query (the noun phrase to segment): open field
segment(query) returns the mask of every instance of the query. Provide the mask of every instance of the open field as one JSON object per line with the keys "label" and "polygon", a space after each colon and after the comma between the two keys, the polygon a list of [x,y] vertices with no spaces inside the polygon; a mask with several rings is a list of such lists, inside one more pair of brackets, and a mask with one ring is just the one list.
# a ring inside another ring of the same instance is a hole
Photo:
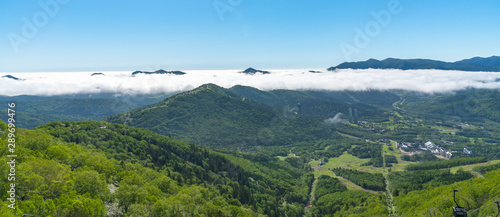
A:
{"label": "open field", "polygon": [[[358,170],[360,171],[374,173],[381,173],[383,172],[383,168],[379,168],[371,166],[361,166],[361,164],[363,164],[369,161],[371,159],[361,159],[354,156],[345,152],[340,156],[335,158],[330,158],[328,162],[327,161],[325,165],[321,166],[322,168],[329,169],[339,167]],[[310,163],[313,168],[316,168],[318,164],[321,161],[311,161]]]}

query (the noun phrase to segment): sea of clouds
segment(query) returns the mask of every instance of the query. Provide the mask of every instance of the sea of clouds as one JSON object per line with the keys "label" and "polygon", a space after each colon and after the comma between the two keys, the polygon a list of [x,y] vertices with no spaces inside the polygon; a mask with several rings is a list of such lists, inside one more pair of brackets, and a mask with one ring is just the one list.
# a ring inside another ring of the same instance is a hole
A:
{"label": "sea of clouds", "polygon": [[[132,77],[132,71],[124,71],[100,72],[105,75],[90,76],[95,72],[46,72],[12,73],[4,72],[0,73],[0,95],[14,96],[19,95],[49,95],[107,93],[146,94],[167,93],[191,90],[203,84],[212,83],[227,88],[237,85],[251,86],[263,90],[285,89],[294,90],[331,90],[335,91],[346,90],[360,91],[371,90],[390,90],[397,89],[433,93],[447,92],[471,88],[500,89],[500,72],[474,72],[439,70],[382,70],[378,69],[356,70],[348,69],[335,71],[317,70],[322,73],[314,73],[304,69],[284,69],[282,70],[268,70],[272,74],[261,74],[251,75],[238,73],[242,70],[186,70],[186,75],[150,75],[140,74]],[[10,75],[21,79],[15,80],[5,76]]]}

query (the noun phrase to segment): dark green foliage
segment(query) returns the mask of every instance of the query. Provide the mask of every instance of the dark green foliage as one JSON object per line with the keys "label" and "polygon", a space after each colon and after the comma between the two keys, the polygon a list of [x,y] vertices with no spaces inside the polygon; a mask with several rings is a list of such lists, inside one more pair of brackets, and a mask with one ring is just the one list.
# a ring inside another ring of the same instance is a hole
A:
{"label": "dark green foliage", "polygon": [[390,167],[394,166],[391,164],[395,163],[398,163],[396,156],[392,155],[385,155],[384,158],[385,163],[385,167]]}
{"label": "dark green foliage", "polygon": [[[18,127],[23,128],[32,129],[38,126],[54,121],[75,121],[88,120],[93,118],[82,117],[80,116],[61,115],[51,114],[42,114],[23,112],[16,112],[16,122],[18,123]],[[2,116],[1,120],[6,121],[7,121],[7,116]],[[103,118],[102,116],[101,119]]]}
{"label": "dark green foliage", "polygon": [[[0,105],[7,105],[7,103],[16,102],[16,113],[17,127],[31,129],[44,124],[55,121],[70,121],[93,120],[101,120],[106,117],[130,110],[131,109],[150,104],[160,101],[171,94],[143,95],[131,95],[111,93],[101,93],[97,94],[84,94],[53,96],[27,96],[23,95],[10,97],[4,96],[0,96]],[[7,116],[1,115],[0,120],[7,121]],[[0,107],[1,110],[7,107]]]}
{"label": "dark green foliage", "polygon": [[380,144],[376,144],[366,143],[359,145],[355,146],[348,150],[348,154],[349,153],[359,158],[372,158],[366,163],[362,164],[362,166],[367,166],[382,167],[384,166],[382,154],[382,149]]}
{"label": "dark green foliage", "polygon": [[94,119],[100,119],[118,113],[130,110],[132,106],[119,100],[107,99],[54,99],[46,101],[42,101],[20,102],[16,104],[16,107],[19,111],[36,114],[51,115],[60,115],[75,116],[86,117]]}
{"label": "dark green foliage", "polygon": [[296,143],[292,146],[293,148],[293,153],[294,153],[302,158],[306,159],[325,158],[329,158],[338,157],[346,151],[353,145],[358,144],[358,142],[352,140],[341,136],[336,133],[333,133],[330,135],[331,139],[311,141],[312,142],[302,142]]}
{"label": "dark green foliage", "polygon": [[[69,121],[92,120],[100,120],[106,117],[133,109],[132,105],[115,99],[51,99],[39,101],[35,100],[31,101],[22,101],[16,102],[16,116],[18,127],[31,129],[38,126],[54,121]],[[1,115],[1,120],[5,121],[9,117]],[[6,102],[1,101],[0,104],[6,104]]]}
{"label": "dark green foliage", "polygon": [[473,158],[454,158],[449,160],[441,161],[426,162],[418,164],[408,165],[405,169],[409,171],[418,170],[425,170],[436,169],[449,168],[455,166],[465,165],[485,162],[488,160],[484,157],[475,157]]}
{"label": "dark green foliage", "polygon": [[385,155],[384,158],[386,163],[398,163],[396,156],[392,155]]}
{"label": "dark green foliage", "polygon": [[337,124],[334,129],[339,132],[342,133],[360,138],[369,138],[373,137],[373,132],[359,127],[360,126],[355,126],[348,124]]}
{"label": "dark green foliage", "polygon": [[484,174],[484,173],[488,173],[487,172],[496,170],[500,169],[500,162],[498,163],[485,166],[479,166],[474,168],[473,170],[479,172],[479,171]]}
{"label": "dark green foliage", "polygon": [[387,216],[387,212],[383,204],[387,203],[384,195],[378,194],[371,194],[366,192],[360,191],[349,190],[345,191],[327,194],[317,200],[313,207],[313,211],[314,215],[319,216],[327,216],[329,214],[335,214],[335,216]]}
{"label": "dark green foliage", "polygon": [[379,144],[363,143],[365,144],[358,145],[348,150],[348,153],[359,158],[382,158],[381,151],[381,145]]}
{"label": "dark green foliage", "polygon": [[[456,205],[451,197],[453,193],[453,189],[457,189],[457,187],[464,186],[457,194],[456,199],[460,206],[465,206],[468,211],[468,216],[495,216],[498,211],[494,203],[498,198],[500,191],[498,187],[498,182],[500,179],[500,170],[495,170],[484,175],[484,177],[478,177],[453,184],[436,187],[430,187],[423,190],[413,191],[403,196],[396,197],[394,201],[398,208],[399,216],[452,216],[452,207]],[[447,202],[445,198],[450,198]]]}
{"label": "dark green foliage", "polygon": [[110,122],[126,124],[132,126],[144,128],[163,135],[170,135],[179,139],[198,144],[217,146],[222,145],[248,144],[254,142],[264,145],[271,145],[272,139],[274,132],[271,128],[271,124],[281,125],[282,121],[272,112],[272,110],[261,104],[249,101],[242,98],[235,93],[212,84],[208,84],[188,92],[182,93],[166,99],[162,102],[141,108],[122,114],[111,117],[106,120]]}
{"label": "dark green foliage", "polygon": [[469,173],[465,172],[462,170],[458,170],[455,174],[451,174],[449,170],[419,170],[415,171],[395,172],[389,173],[388,178],[390,183],[389,187],[394,196],[403,195],[411,191],[423,189],[430,187],[434,187],[442,185],[447,185],[456,182],[468,179],[474,177]]}
{"label": "dark green foliage", "polygon": [[383,160],[380,156],[379,158],[375,158],[369,159],[371,160],[361,165],[362,166],[368,166],[379,167],[383,167],[384,165]]}
{"label": "dark green foliage", "polygon": [[305,163],[303,158],[289,157],[284,160],[292,166],[298,168],[302,168]]}
{"label": "dark green foliage", "polygon": [[355,170],[340,168],[335,168],[331,171],[336,174],[334,175],[340,176],[351,181],[356,184],[366,189],[377,191],[385,191],[386,183],[385,185],[385,180],[384,176],[380,173],[369,173]]}
{"label": "dark green foliage", "polygon": [[304,181],[308,187],[308,194],[310,194],[311,193],[314,181],[315,181],[314,174],[310,173],[307,173],[304,177]]}
{"label": "dark green foliage", "polygon": [[[329,139],[334,126],[326,124],[324,120],[340,112],[346,112],[350,106],[346,102],[358,103],[363,99],[373,99],[375,95],[384,98],[384,102],[374,101],[388,106],[398,98],[389,92],[354,92],[350,93],[338,92],[311,92],[279,90],[267,92],[248,87],[236,86],[230,89],[226,89],[212,84],[207,84],[190,91],[170,97],[161,102],[108,118],[107,121],[148,129],[163,135],[167,135],[190,142],[220,148],[248,148],[248,146],[280,146],[303,142],[312,142],[319,139]],[[365,104],[356,105],[360,114],[360,119],[369,118],[376,118],[382,115],[382,111],[376,107]],[[300,116],[297,111],[297,103],[301,103],[302,107]]]}
{"label": "dark green foliage", "polygon": [[338,179],[325,175],[321,175],[318,179],[314,193],[316,200],[320,199],[322,196],[333,193],[338,192],[342,192],[347,190],[346,186],[341,183]]}
{"label": "dark green foliage", "polygon": [[[244,205],[232,195],[228,195],[210,185],[190,183],[189,186],[180,186],[173,178],[181,177],[179,173],[170,172],[169,169],[156,170],[140,165],[108,158],[101,150],[91,148],[87,149],[73,143],[68,143],[45,133],[51,129],[47,126],[42,130],[35,130],[31,131],[18,129],[16,138],[19,139],[16,148],[16,152],[19,156],[16,160],[16,210],[5,207],[5,199],[0,200],[0,211],[3,216],[13,216],[13,212],[22,213],[27,213],[37,216],[107,216],[108,212],[114,215],[165,216],[164,213],[176,213],[175,215],[207,216],[214,210],[219,210],[222,216],[255,216],[258,210],[252,211],[249,207]],[[0,168],[0,196],[7,199],[8,181],[7,182],[8,165],[2,164]],[[238,195],[247,196],[244,186],[240,187],[234,182],[229,182],[228,190]],[[83,122],[79,123],[65,122],[70,126],[88,127],[94,123],[101,124],[105,122]],[[5,146],[4,124],[0,121],[0,142]],[[67,136],[71,139],[73,133],[65,134],[61,123],[55,123],[60,129],[53,131]],[[0,160],[7,162],[6,151],[0,151]],[[290,208],[295,211],[304,207],[300,206]],[[289,215],[285,211],[274,216]],[[179,143],[178,148],[183,149],[187,146]],[[34,145],[33,141],[39,141],[40,146]],[[71,130],[78,131],[77,127]],[[102,136],[100,139],[106,141]]]}
{"label": "dark green foliage", "polygon": [[490,119],[496,121],[500,121],[500,113],[497,108],[500,106],[500,96],[497,89],[468,89],[468,90],[458,91],[452,94],[447,93],[434,96],[429,96],[425,95],[412,99],[406,104],[404,108],[421,114],[428,118],[436,118],[445,121],[458,118],[465,121],[474,121],[483,122],[483,118]]}
{"label": "dark green foliage", "polygon": [[[495,113],[495,91],[486,91],[489,95],[481,95],[482,91],[459,91],[454,98],[447,95],[424,96],[400,93],[411,106],[401,105],[402,109],[393,108],[391,104],[399,98],[392,93],[372,91],[362,92],[330,92],[277,90],[266,92],[252,88],[238,86],[227,90],[210,84],[170,98],[160,103],[132,111],[129,120],[126,112],[122,117],[129,122],[143,120],[151,121],[154,128],[164,130],[166,137],[145,130],[111,123],[91,121],[71,122],[56,122],[31,130],[19,129],[19,174],[20,188],[19,209],[40,216],[81,216],[105,215],[106,205],[114,204],[116,215],[143,216],[195,215],[214,216],[304,216],[304,206],[309,204],[314,176],[311,172],[311,159],[327,161],[346,152],[360,158],[369,159],[367,166],[389,167],[398,162],[393,155],[382,156],[381,144],[372,142],[380,139],[412,143],[415,147],[431,140],[447,150],[454,151],[452,160],[440,160],[431,154],[415,154],[401,159],[420,163],[410,167],[408,172],[389,173],[390,189],[404,209],[408,209],[406,196],[470,178],[470,174],[461,170],[452,175],[448,170],[428,170],[476,162],[465,162],[477,156],[493,157],[498,151],[498,123],[486,119]],[[316,200],[308,214],[346,216],[386,216],[385,196],[347,190],[338,179],[319,177],[315,192]],[[383,191],[385,183],[381,174],[370,174],[357,171],[337,170],[340,175],[367,189]],[[360,119],[368,121],[359,125],[341,123],[329,125],[324,120],[351,106],[361,113]],[[468,202],[481,204],[488,194],[497,195],[494,191],[465,196],[475,198]],[[463,115],[463,119],[441,120],[444,116],[438,112],[444,107],[454,116]],[[0,121],[0,143],[5,144],[6,126]],[[0,196],[5,199],[6,183],[4,175],[0,182]],[[494,172],[498,165],[490,165],[483,170],[485,177]],[[208,141],[217,152],[193,143]],[[429,114],[412,114],[413,109],[425,111],[436,110]],[[471,156],[460,153],[465,146],[474,152]],[[302,106],[302,115],[295,114],[298,101]],[[37,113],[31,121],[49,116]],[[0,150],[0,158],[6,161],[5,150]],[[180,141],[170,137],[186,138],[190,143]],[[0,171],[8,171],[7,164],[2,164]],[[171,126],[161,125],[166,122],[176,124]],[[117,189],[113,194],[107,187]],[[426,198],[417,205],[426,203]],[[71,116],[59,116],[63,119]]]}
{"label": "dark green foliage", "polygon": [[380,115],[380,110],[376,107],[371,105],[388,107],[400,98],[396,95],[387,91],[302,91],[280,90],[275,90],[267,92],[261,91],[255,88],[237,85],[231,88],[231,90],[245,97],[262,103],[271,106],[285,115],[291,115],[297,112],[297,103],[301,104],[302,115],[309,116],[322,116],[324,117],[333,116],[339,112],[346,114],[349,107],[356,107],[359,111],[362,119],[369,118]]}
{"label": "dark green foliage", "polygon": [[[287,205],[288,209],[282,209],[281,205],[278,200],[273,207],[260,207],[263,213],[272,216],[271,211],[278,217],[297,210],[297,206],[302,206],[307,203],[310,186],[308,178],[302,178],[305,172],[302,168],[295,168],[288,163],[272,158],[261,162],[257,161],[252,162],[242,158],[218,153],[196,145],[187,143],[141,129],[105,122],[84,121],[80,122],[55,122],[36,128],[68,142],[73,142],[88,148],[97,148],[104,151],[107,157],[116,159],[124,164],[128,162],[139,163],[143,165],[166,173],[181,186],[198,185],[211,186],[225,198],[238,200],[241,204],[258,207],[264,203],[259,195],[265,195],[272,198],[281,197],[286,198],[289,203],[301,203],[296,206]],[[134,178],[128,174],[120,174],[124,182],[117,193],[120,197],[127,199],[121,201],[121,206],[127,210],[139,201],[146,201],[147,188],[141,187],[144,180],[139,177]],[[56,148],[49,148],[48,154],[63,162],[68,158]],[[158,182],[156,188],[168,193],[172,191],[171,183]],[[77,168],[81,165],[81,161],[74,160],[70,162],[71,168]],[[94,170],[107,174],[109,169],[98,167]],[[295,165],[300,167],[300,161]]]}

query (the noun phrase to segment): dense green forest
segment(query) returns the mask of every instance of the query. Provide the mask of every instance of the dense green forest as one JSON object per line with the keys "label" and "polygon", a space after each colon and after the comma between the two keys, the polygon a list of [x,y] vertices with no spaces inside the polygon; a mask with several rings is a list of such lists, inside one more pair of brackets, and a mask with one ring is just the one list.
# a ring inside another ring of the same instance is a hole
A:
{"label": "dense green forest", "polygon": [[[144,128],[163,135],[169,135],[182,140],[198,144],[215,146],[220,145],[240,145],[255,142],[261,144],[268,144],[271,142],[268,138],[272,134],[271,124],[282,125],[282,120],[277,117],[271,110],[263,105],[249,102],[232,92],[215,85],[205,85],[193,90],[170,97],[159,103],[136,109],[129,112],[108,118],[106,121]],[[257,138],[250,138],[253,136]]]}
{"label": "dense green forest", "polygon": [[[246,148],[250,146],[280,146],[303,142],[312,142],[319,139],[329,139],[333,127],[325,123],[325,119],[333,117],[339,113],[346,113],[350,107],[354,106],[359,109],[360,119],[380,119],[383,112],[378,106],[388,106],[398,97],[388,92],[334,92],[330,93],[322,92],[309,92],[278,90],[267,92],[249,87],[237,86],[227,89],[211,84],[205,84],[193,90],[170,97],[161,102],[107,118],[106,121],[144,128],[163,135],[168,135],[189,142],[216,147],[237,147]],[[386,100],[375,101],[374,97]],[[362,99],[368,103],[359,103]]]}
{"label": "dense green forest", "polygon": [[331,171],[336,174],[335,175],[343,177],[364,188],[376,191],[384,191],[386,187],[385,180],[384,176],[382,174],[378,173],[371,173],[354,170],[341,168],[335,168]]}
{"label": "dense green forest", "polygon": [[325,195],[318,200],[315,204],[315,207],[312,213],[316,216],[333,216],[337,217],[346,216],[372,216],[376,217],[387,216],[388,213],[384,206],[386,198],[382,195],[376,195],[361,191],[347,190],[348,191],[337,192]]}
{"label": "dense green forest", "polygon": [[[247,205],[243,206],[238,200],[231,200],[215,189],[201,185],[187,185],[172,179],[173,175],[166,170],[157,170],[143,166],[142,164],[108,158],[105,152],[99,149],[87,148],[71,143],[67,143],[46,133],[42,130],[19,130],[17,134],[18,141],[15,152],[19,156],[16,160],[16,202],[17,209],[8,208],[6,200],[1,203],[2,216],[17,216],[16,214],[31,214],[35,216],[104,216],[112,214],[132,216],[175,216],[181,214],[192,215],[201,214],[210,215],[233,216],[239,214],[243,216],[253,216],[254,211]],[[2,182],[0,194],[2,198],[6,198],[10,183],[7,179],[8,164],[1,164]],[[4,135],[7,131],[6,123],[0,122],[2,136],[1,143],[5,144]],[[1,157],[2,161],[9,161],[6,155],[6,150],[2,148]]]}
{"label": "dense green forest", "polygon": [[460,158],[452,159],[445,161],[436,161],[420,163],[421,164],[408,165],[406,169],[409,171],[416,170],[423,170],[436,169],[449,168],[455,166],[466,165],[470,164],[486,162],[488,160],[484,157],[477,157],[473,158]]}
{"label": "dense green forest", "polygon": [[[31,129],[38,126],[54,121],[69,121],[92,120],[100,120],[106,117],[133,109],[132,105],[116,99],[49,99],[51,100],[20,101],[16,101],[18,109],[16,111],[17,113],[18,127]],[[2,114],[1,119],[2,120],[7,123],[7,116]],[[0,104],[6,105],[8,101],[0,101]]]}
{"label": "dense green forest", "polygon": [[[305,204],[309,188],[303,177],[305,170],[295,168],[289,164],[275,159],[267,161],[250,161],[240,157],[224,155],[214,152],[196,145],[183,142],[140,129],[102,122],[55,122],[38,128],[45,129],[49,133],[67,142],[72,142],[87,147],[95,147],[105,151],[109,156],[122,161],[140,162],[147,166],[161,170],[165,170],[179,173],[179,175],[171,174],[177,182],[189,184],[211,184],[223,192],[230,192],[232,197],[234,197],[244,204],[256,205],[266,200],[267,205],[274,200],[274,205],[263,207],[265,213],[271,216],[280,215],[277,209],[279,201],[274,199],[282,197],[288,198],[290,204],[297,203]],[[304,205],[295,204],[299,207]]]}
{"label": "dense green forest", "polygon": [[351,154],[359,158],[371,158],[369,159],[371,160],[366,163],[362,165],[366,166],[370,166],[371,165],[375,167],[382,167],[384,166],[381,148],[380,144],[368,144],[370,143],[362,145],[354,146],[350,149],[347,151]]}
{"label": "dense green forest", "polygon": [[464,181],[449,185],[432,188],[428,188],[424,190],[413,191],[404,196],[396,197],[395,202],[398,204],[399,216],[452,216],[452,211],[451,207],[455,206],[452,197],[453,189],[460,189],[456,196],[457,202],[468,210],[468,216],[494,216],[497,212],[496,204],[494,203],[500,194],[500,188],[498,188],[498,180],[500,180],[500,169],[486,173],[483,177],[472,178],[471,181]]}
{"label": "dense green forest", "polygon": [[468,121],[481,120],[481,118],[485,118],[500,122],[500,113],[497,108],[498,108],[500,100],[498,90],[494,89],[493,90],[481,89],[471,89],[469,90],[459,91],[455,93],[447,93],[430,96],[425,94],[416,95],[408,97],[408,101],[404,106],[405,109],[413,112],[417,112],[422,115],[444,119],[452,119],[459,118]]}
{"label": "dense green forest", "polygon": [[[469,210],[470,216],[485,216],[495,214],[492,202],[498,198],[497,186],[492,179],[498,178],[500,143],[500,125],[495,120],[494,91],[468,90],[455,93],[430,95],[400,91],[371,91],[349,92],[295,91],[284,90],[264,91],[249,87],[237,86],[227,89],[208,84],[190,91],[171,96],[159,102],[128,111],[124,106],[138,106],[122,99],[92,100],[33,99],[31,104],[19,104],[16,117],[16,196],[17,214],[28,213],[37,216],[332,216],[434,216],[448,215],[452,203],[444,202],[451,194],[451,189],[459,189],[460,202]],[[9,164],[0,165],[1,180],[1,216],[14,216],[7,200]],[[429,141],[454,155],[449,159],[423,151],[423,145]],[[8,130],[6,124],[0,121],[0,143],[7,147]],[[351,123],[346,113],[349,108],[356,108],[359,114],[359,123]],[[117,102],[126,112],[116,115],[119,110],[105,111],[108,106]],[[1,149],[0,158],[8,162],[7,149]],[[101,121],[79,121],[107,116],[114,115]],[[88,109],[94,103],[100,103],[95,113]],[[27,124],[36,128],[29,130],[21,128]],[[457,103],[453,100],[465,100],[471,104]],[[20,97],[24,100],[30,101],[30,97]]]}
{"label": "dense green forest", "polygon": [[456,182],[466,180],[475,176],[462,170],[457,171],[455,174],[452,173],[448,170],[442,169],[444,170],[425,170],[393,172],[388,174],[388,179],[390,183],[389,187],[393,196],[404,195],[411,191],[424,189],[429,187],[433,187],[450,184]]}
{"label": "dense green forest", "polygon": [[338,179],[330,177],[330,176],[323,175],[318,178],[318,179],[314,193],[315,197],[318,199],[325,195],[337,192],[342,192],[347,190],[346,186],[343,185]]}
{"label": "dense green forest", "polygon": [[[31,130],[19,130],[17,152],[22,158],[18,164],[19,172],[19,184],[33,193],[18,194],[19,209],[26,213],[40,213],[42,209],[55,216],[65,216],[83,212],[82,216],[94,215],[102,216],[106,206],[116,206],[116,212],[126,214],[137,212],[149,213],[153,216],[165,216],[165,213],[176,212],[191,215],[195,213],[224,213],[228,216],[233,216],[236,212],[265,214],[269,216],[301,215],[308,198],[311,182],[310,176],[304,175],[306,170],[294,168],[284,161],[252,162],[242,158],[220,154],[199,146],[155,134],[149,131],[103,122],[87,121],[83,122],[56,122]],[[35,203],[32,199],[42,198],[49,208],[29,205]],[[68,195],[75,199],[62,203],[60,195]],[[82,211],[90,204],[96,204],[96,210]],[[3,182],[2,195],[5,199],[6,186],[7,182]],[[86,183],[100,183],[96,188]],[[112,188],[117,188],[116,193],[109,193]],[[4,164],[1,173],[8,171]],[[183,200],[182,193],[190,196]],[[95,179],[82,181],[82,177]],[[86,191],[80,188],[95,188]],[[1,153],[5,161],[5,152]],[[76,204],[83,204],[79,209]]]}
{"label": "dense green forest", "polygon": [[[5,105],[14,101],[17,105],[17,117],[18,123],[17,127],[31,129],[44,124],[55,121],[70,121],[93,120],[101,120],[112,115],[128,111],[135,108],[158,102],[172,94],[144,95],[128,95],[127,94],[97,94],[93,95],[85,94],[62,96],[17,96],[9,97],[0,95],[0,105]],[[1,115],[0,120],[7,122],[7,116]]]}

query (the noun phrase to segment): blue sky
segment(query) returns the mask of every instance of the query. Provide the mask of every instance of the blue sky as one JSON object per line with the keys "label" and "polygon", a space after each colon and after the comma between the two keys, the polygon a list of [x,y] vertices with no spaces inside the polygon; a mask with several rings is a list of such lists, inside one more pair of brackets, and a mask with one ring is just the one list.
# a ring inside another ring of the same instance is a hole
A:
{"label": "blue sky", "polygon": [[[428,0],[382,0],[370,1],[352,0],[348,1],[332,0],[153,0],[144,1],[114,0],[56,0],[22,1],[0,0],[0,72],[59,71],[153,70],[161,68],[172,70],[207,69],[243,69],[249,67],[270,69],[275,68],[326,68],[347,61],[362,61],[371,58],[382,59],[390,57],[401,58],[425,58],[452,61],[478,56],[500,55],[500,0],[475,1],[453,0],[432,1]],[[372,13],[388,15],[377,19]]]}

